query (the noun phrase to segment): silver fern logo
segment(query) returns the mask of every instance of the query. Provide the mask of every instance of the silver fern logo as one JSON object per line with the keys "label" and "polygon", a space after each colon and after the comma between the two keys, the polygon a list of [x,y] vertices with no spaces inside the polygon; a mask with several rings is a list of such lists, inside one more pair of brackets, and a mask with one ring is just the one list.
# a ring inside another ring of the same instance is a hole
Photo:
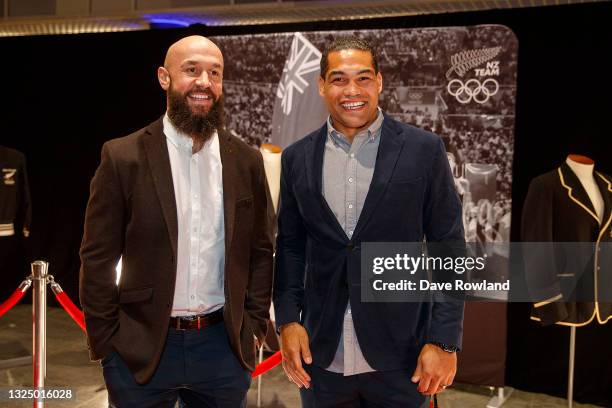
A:
{"label": "silver fern logo", "polygon": [[10,168],[3,168],[2,171],[4,184],[7,185],[14,185],[15,183],[15,177],[17,170],[18,169]]}
{"label": "silver fern logo", "polygon": [[474,70],[477,76],[484,76],[499,75],[499,62],[488,63],[492,60],[500,53],[502,47],[498,46],[496,47],[486,48],[471,50],[466,50],[451,56],[451,67],[446,73],[447,80],[450,80],[453,72],[462,77],[470,70],[486,63],[488,67]]}

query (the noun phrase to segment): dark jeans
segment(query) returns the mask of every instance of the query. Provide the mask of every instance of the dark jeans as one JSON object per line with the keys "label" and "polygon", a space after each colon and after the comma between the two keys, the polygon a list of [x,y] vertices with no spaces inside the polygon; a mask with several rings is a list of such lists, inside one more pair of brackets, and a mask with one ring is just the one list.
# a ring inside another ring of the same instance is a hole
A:
{"label": "dark jeans", "polygon": [[307,390],[302,388],[300,392],[303,408],[420,408],[426,399],[417,391],[416,385],[411,382],[412,369],[365,373],[345,377],[341,374],[331,372],[315,366],[305,366],[311,378],[311,388]]}
{"label": "dark jeans", "polygon": [[230,348],[224,324],[220,323],[204,329],[184,331],[169,329],[165,346],[157,369],[151,380],[143,385],[137,384],[121,357],[115,351],[101,361],[103,372],[109,397],[109,407],[126,408],[173,407],[179,398],[183,407],[246,408],[246,395],[251,383],[251,374],[241,366]]}

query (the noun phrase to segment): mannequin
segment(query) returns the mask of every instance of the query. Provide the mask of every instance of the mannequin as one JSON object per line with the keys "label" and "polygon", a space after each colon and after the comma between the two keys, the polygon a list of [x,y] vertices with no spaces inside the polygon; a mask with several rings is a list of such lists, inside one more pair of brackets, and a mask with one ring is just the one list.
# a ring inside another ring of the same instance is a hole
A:
{"label": "mannequin", "polygon": [[[523,242],[538,242],[539,246],[526,246],[523,250],[526,280],[535,302],[530,318],[543,325],[556,324],[570,327],[568,386],[568,406],[572,408],[573,394],[576,328],[592,324],[606,324],[612,317],[612,305],[609,301],[609,271],[612,264],[612,254],[602,244],[612,242],[612,177],[594,170],[595,161],[585,156],[570,153],[562,165],[556,169],[533,179],[524,205],[521,232]],[[579,243],[594,244],[573,249],[562,243]]]}
{"label": "mannequin", "polygon": [[597,184],[593,173],[595,164],[593,160],[585,156],[574,154],[570,154],[565,161],[576,175],[584,188],[594,208],[600,224],[602,223],[604,212],[604,202],[598,185]]}

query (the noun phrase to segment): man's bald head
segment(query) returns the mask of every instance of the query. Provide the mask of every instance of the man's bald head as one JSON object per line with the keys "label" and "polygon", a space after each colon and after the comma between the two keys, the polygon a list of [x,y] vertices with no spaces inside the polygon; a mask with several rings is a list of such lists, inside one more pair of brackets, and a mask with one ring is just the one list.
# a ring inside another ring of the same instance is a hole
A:
{"label": "man's bald head", "polygon": [[216,44],[206,37],[202,36],[193,35],[181,39],[171,45],[167,51],[164,62],[164,67],[168,69],[175,64],[194,54],[209,55],[215,56],[221,60],[221,64],[223,64],[223,57],[221,51]]}
{"label": "man's bald head", "polygon": [[214,130],[222,126],[223,118],[222,90],[223,68],[223,57],[220,48],[207,38],[202,36],[190,36],[181,39],[170,46],[165,57],[164,66],[158,68],[158,79],[161,86],[167,93],[167,112],[170,119],[177,128],[184,133],[199,141],[205,140],[211,136]]}

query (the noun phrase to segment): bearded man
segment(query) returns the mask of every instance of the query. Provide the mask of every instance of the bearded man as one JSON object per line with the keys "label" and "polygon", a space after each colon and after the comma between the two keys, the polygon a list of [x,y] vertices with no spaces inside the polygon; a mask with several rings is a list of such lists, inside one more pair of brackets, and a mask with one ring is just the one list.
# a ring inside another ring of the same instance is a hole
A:
{"label": "bearded man", "polygon": [[[111,407],[174,407],[177,399],[186,407],[244,407],[255,361],[255,342],[265,339],[270,304],[272,277],[272,211],[261,154],[223,130],[222,82],[224,62],[220,49],[206,37],[191,36],[179,40],[168,49],[164,64],[157,72],[159,83],[167,94],[167,111],[163,117],[131,135],[107,142],[102,149],[101,162],[92,181],[81,250],[80,296],[85,316],[91,359],[101,361]],[[121,257],[122,273],[116,285],[115,266]]]}

